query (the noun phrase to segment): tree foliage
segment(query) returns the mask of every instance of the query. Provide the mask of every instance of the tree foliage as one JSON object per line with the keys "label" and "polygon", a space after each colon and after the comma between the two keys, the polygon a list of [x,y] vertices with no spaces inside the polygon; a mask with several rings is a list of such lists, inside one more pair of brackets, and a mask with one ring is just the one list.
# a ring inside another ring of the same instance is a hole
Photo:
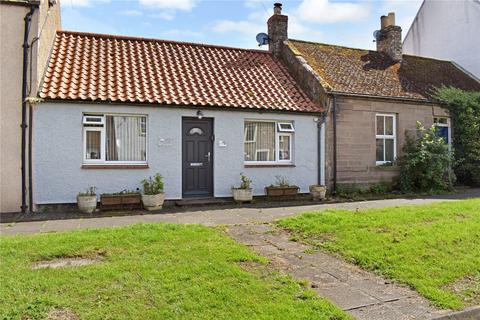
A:
{"label": "tree foliage", "polygon": [[398,184],[399,189],[404,192],[417,192],[447,190],[451,189],[455,180],[455,176],[452,170],[453,155],[448,146],[442,138],[437,136],[435,127],[426,128],[419,122],[417,122],[417,131],[415,135],[409,134],[406,135],[406,142],[403,148],[403,153],[398,162],[400,169]]}
{"label": "tree foliage", "polygon": [[453,142],[455,162],[454,163],[454,170],[459,181],[467,185],[476,186],[480,186],[480,92],[466,91],[450,87],[444,87],[436,91],[436,97],[441,100],[448,103],[448,106],[453,125]]}

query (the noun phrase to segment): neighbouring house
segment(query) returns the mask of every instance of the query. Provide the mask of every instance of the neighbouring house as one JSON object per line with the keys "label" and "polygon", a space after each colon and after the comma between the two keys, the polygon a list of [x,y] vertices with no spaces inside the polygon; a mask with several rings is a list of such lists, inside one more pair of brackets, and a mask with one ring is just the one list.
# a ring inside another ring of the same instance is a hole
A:
{"label": "neighbouring house", "polygon": [[478,41],[480,30],[480,0],[464,0],[460,1],[452,0],[445,0],[441,1],[433,0],[424,0],[410,28],[407,33],[403,43],[404,49],[406,53],[454,61],[480,79],[480,41]]}
{"label": "neighbouring house", "polygon": [[290,39],[288,37],[288,17],[281,14],[281,4],[276,4],[275,13],[268,21],[270,51],[283,62],[306,93],[315,101],[321,101],[326,111],[326,155],[325,168],[327,184],[335,189],[337,184],[370,184],[382,181],[389,181],[398,174],[398,167],[390,165],[400,155],[407,131],[416,130],[416,122],[420,121],[428,126],[436,124],[447,142],[451,141],[450,119],[447,111],[442,104],[432,97],[434,89],[444,86],[452,86],[467,90],[480,90],[480,82],[459,68],[453,62],[402,54],[401,28],[395,24],[395,13],[380,17],[381,26],[376,39],[377,50],[373,51]]}
{"label": "neighbouring house", "polygon": [[239,174],[243,173],[252,179],[256,195],[264,195],[264,187],[274,183],[276,175],[284,176],[304,193],[311,184],[326,184],[334,189],[337,184],[350,183],[368,184],[390,179],[398,173],[395,167],[390,165],[400,153],[406,131],[414,129],[417,120],[443,127],[445,136],[451,140],[448,113],[430,94],[435,86],[450,85],[469,90],[480,90],[480,83],[449,62],[402,54],[401,30],[394,22],[393,14],[382,18],[382,26],[377,41],[377,52],[288,39],[288,17],[281,14],[281,4],[275,4],[274,14],[268,21],[269,50],[265,51],[152,39],[62,31],[57,31],[39,94],[43,101],[35,106],[33,114],[34,201],[36,205],[73,203],[78,192],[95,185],[100,193],[139,188],[141,180],[158,172],[164,176],[166,197],[171,200],[192,197],[230,197],[232,186],[239,184]]}
{"label": "neighbouring house", "polygon": [[0,148],[0,212],[12,212],[25,211],[32,207],[33,201],[32,184],[31,155],[30,148],[31,144],[30,105],[27,98],[37,96],[39,84],[44,72],[55,35],[56,30],[60,28],[60,6],[55,1],[21,0],[0,0]]}

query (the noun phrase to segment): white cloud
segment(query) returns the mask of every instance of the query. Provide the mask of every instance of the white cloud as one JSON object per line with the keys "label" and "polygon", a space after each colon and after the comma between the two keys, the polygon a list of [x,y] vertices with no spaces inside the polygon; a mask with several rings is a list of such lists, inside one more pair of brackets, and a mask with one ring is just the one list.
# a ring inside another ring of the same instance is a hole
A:
{"label": "white cloud", "polygon": [[157,13],[147,15],[152,18],[158,18],[163,20],[170,21],[174,19],[175,17],[175,13],[172,11],[165,11]]}
{"label": "white cloud", "polygon": [[250,21],[244,20],[237,21],[229,20],[221,20],[214,23],[212,29],[213,31],[221,33],[234,33],[251,34],[255,35],[255,34],[264,30],[265,28],[265,24],[261,24]]}
{"label": "white cloud", "polygon": [[192,9],[196,4],[197,0],[139,0],[139,3],[144,6],[152,7],[156,8],[165,9],[179,10],[188,11]]}
{"label": "white cloud", "polygon": [[324,24],[354,21],[359,21],[369,17],[370,6],[364,3],[338,2],[332,2],[329,0],[303,0],[297,9],[295,14],[300,17],[305,21]]}
{"label": "white cloud", "polygon": [[125,11],[121,11],[120,14],[126,16],[141,16],[144,14],[141,11],[137,10],[123,10]]}
{"label": "white cloud", "polygon": [[94,4],[103,3],[107,3],[111,1],[109,0],[62,0],[61,3],[62,7],[71,7],[69,8],[78,7],[89,7],[93,5]]}
{"label": "white cloud", "polygon": [[175,29],[171,29],[160,33],[162,34],[160,35],[177,40],[184,38],[198,38],[202,37],[202,33],[194,31],[186,30]]}

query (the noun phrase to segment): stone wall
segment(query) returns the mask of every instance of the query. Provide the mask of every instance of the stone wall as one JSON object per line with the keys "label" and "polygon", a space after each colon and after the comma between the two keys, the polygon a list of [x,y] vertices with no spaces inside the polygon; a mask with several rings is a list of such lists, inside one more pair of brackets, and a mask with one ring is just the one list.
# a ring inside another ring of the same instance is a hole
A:
{"label": "stone wall", "polygon": [[[388,181],[398,175],[398,167],[376,166],[376,146],[375,117],[377,113],[396,114],[397,156],[401,155],[401,151],[405,141],[405,133],[416,130],[416,122],[420,121],[427,126],[433,125],[433,116],[448,116],[447,111],[438,105],[396,101],[383,99],[344,97],[339,96],[337,100],[337,184],[361,184],[365,185],[377,183],[383,180]],[[327,123],[326,144],[327,152],[326,171],[328,184],[333,184],[333,119],[331,111]]]}

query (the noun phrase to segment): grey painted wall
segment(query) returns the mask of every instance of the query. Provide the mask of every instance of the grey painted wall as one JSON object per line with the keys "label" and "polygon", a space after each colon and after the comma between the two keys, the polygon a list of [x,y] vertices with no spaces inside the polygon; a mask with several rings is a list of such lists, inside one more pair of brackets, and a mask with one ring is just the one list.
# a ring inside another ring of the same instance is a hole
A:
{"label": "grey painted wall", "polygon": [[[133,106],[102,104],[42,103],[35,109],[34,120],[34,201],[38,204],[75,202],[77,193],[93,185],[98,188],[98,193],[113,192],[140,187],[139,181],[158,172],[165,177],[165,190],[167,199],[178,199],[182,198],[181,137],[182,116],[195,116],[197,109]],[[317,183],[317,130],[314,116],[288,113],[270,113],[227,111],[216,111],[203,109],[204,116],[214,118],[215,141],[214,146],[214,196],[219,197],[231,196],[230,187],[239,184],[239,175],[242,171],[252,179],[256,195],[262,195],[264,187],[274,182],[276,175],[285,175],[292,184],[296,184],[301,187],[301,192],[308,192],[309,185]],[[148,115],[148,169],[82,169],[83,146],[82,117],[84,112],[142,114]],[[272,168],[245,168],[243,158],[243,131],[245,119],[294,120],[295,127],[294,146],[294,167]],[[226,147],[219,146],[219,141],[225,141]]]}
{"label": "grey painted wall", "polygon": [[404,53],[454,61],[480,79],[480,41],[478,41],[480,32],[480,2],[477,0],[446,0],[442,1],[434,0],[425,0],[405,37],[403,48]]}

